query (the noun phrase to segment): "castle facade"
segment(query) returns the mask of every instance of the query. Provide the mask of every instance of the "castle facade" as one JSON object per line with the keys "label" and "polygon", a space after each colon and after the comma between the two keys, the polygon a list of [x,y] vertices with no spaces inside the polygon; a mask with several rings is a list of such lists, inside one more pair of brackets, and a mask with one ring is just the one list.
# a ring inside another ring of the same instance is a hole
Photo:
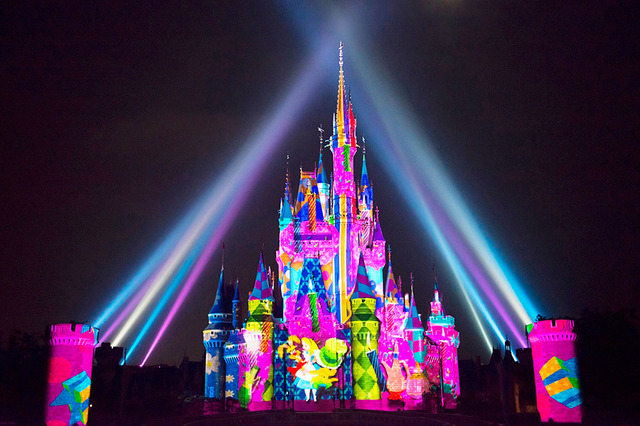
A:
{"label": "castle facade", "polygon": [[[297,194],[293,198],[288,174],[279,219],[279,247],[274,257],[278,265],[277,273],[266,269],[261,254],[255,284],[248,300],[248,316],[243,322],[238,286],[225,286],[224,269],[221,272],[216,297],[208,316],[209,324],[202,333],[206,350],[205,397],[231,403],[248,410],[263,410],[287,406],[295,401],[307,401],[312,408],[330,400],[369,410],[424,409],[429,400],[453,409],[459,394],[457,349],[460,344],[453,317],[444,313],[437,281],[425,330],[413,296],[413,278],[410,290],[403,297],[401,282],[394,277],[363,153],[359,185],[355,178],[354,160],[359,147],[356,136],[356,119],[349,95],[345,91],[341,45],[337,107],[333,118],[333,133],[322,147],[316,170],[301,171]],[[322,148],[329,148],[332,156],[332,179],[328,179]],[[274,291],[279,292],[283,301],[275,307]]]}

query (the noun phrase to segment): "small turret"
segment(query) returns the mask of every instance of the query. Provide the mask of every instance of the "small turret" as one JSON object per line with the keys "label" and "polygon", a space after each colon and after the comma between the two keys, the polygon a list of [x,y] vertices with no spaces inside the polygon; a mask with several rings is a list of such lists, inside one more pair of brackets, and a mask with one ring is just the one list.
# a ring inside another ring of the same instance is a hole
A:
{"label": "small turret", "polygon": [[386,304],[398,304],[401,299],[401,294],[397,287],[392,268],[391,259],[391,251],[389,248],[389,261],[387,274],[386,287]]}
{"label": "small turret", "polygon": [[435,277],[434,288],[434,300],[431,304],[431,314],[427,322],[428,326],[426,334],[441,347],[443,363],[443,390],[446,408],[455,408],[457,403],[457,399],[460,394],[460,388],[458,362],[457,348],[459,347],[459,333],[455,329],[455,320],[453,316],[445,315],[442,305],[437,279]]}
{"label": "small turret", "polygon": [[254,287],[248,298],[249,314],[242,332],[242,337],[246,345],[245,365],[249,361],[245,368],[239,396],[241,406],[245,408],[251,403],[271,401],[274,392],[273,381],[273,327],[274,321],[272,313],[274,299],[272,289],[269,283],[263,259],[263,254],[261,253]]}
{"label": "small turret", "polygon": [[203,332],[203,340],[206,352],[205,369],[205,398],[223,399],[225,387],[224,383],[225,375],[225,364],[223,358],[223,347],[229,336],[230,331],[232,327],[232,304],[230,298],[225,294],[224,281],[224,268],[222,266],[214,303],[208,315],[208,325]]}
{"label": "small turret", "polygon": [[293,216],[291,206],[290,195],[290,188],[288,166],[287,169],[285,187],[284,196],[281,202],[281,206],[279,220],[280,229],[281,231],[289,225],[293,220]]}
{"label": "small turret", "polygon": [[373,203],[373,193],[371,185],[369,180],[366,163],[366,158],[364,148],[364,136],[363,138],[363,162],[360,183],[360,206],[361,210],[372,211]]}

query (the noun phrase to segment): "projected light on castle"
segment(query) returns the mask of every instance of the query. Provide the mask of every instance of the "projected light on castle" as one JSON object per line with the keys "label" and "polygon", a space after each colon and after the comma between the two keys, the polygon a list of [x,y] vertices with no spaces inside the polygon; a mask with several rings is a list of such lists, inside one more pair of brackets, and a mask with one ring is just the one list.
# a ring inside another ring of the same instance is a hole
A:
{"label": "projected light on castle", "polygon": [[[205,394],[207,398],[252,411],[270,409],[292,403],[296,409],[325,409],[337,400],[353,400],[356,408],[382,410],[420,410],[434,408],[427,403],[442,392],[441,404],[447,408],[456,408],[459,389],[457,349],[459,344],[454,318],[445,314],[439,291],[436,285],[426,332],[413,295],[405,301],[399,280],[394,274],[371,188],[365,159],[360,175],[361,185],[356,185],[354,159],[358,152],[355,111],[345,90],[342,45],[340,51],[337,107],[333,122],[333,133],[328,142],[333,161],[332,179],[327,179],[325,158],[321,152],[317,169],[300,171],[299,191],[292,198],[287,174],[279,219],[279,247],[274,257],[279,265],[277,287],[272,286],[276,276],[267,274],[261,255],[254,287],[248,299],[249,315],[243,325],[238,324],[233,305],[237,288],[224,285],[224,269],[221,273],[214,303],[208,315],[208,325],[202,333],[206,351]],[[282,293],[282,317],[275,315],[273,290]]]}

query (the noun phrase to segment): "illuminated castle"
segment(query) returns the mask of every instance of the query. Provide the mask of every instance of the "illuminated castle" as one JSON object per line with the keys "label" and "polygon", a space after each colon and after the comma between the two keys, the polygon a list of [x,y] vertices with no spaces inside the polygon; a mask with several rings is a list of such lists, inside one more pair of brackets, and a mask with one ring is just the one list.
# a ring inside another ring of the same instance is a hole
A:
{"label": "illuminated castle", "polygon": [[[328,179],[321,151],[317,169],[310,171],[300,171],[300,181],[295,199],[290,194],[290,182],[287,174],[279,218],[279,247],[276,253],[278,268],[277,277],[266,270],[261,254],[255,284],[248,301],[248,318],[240,325],[238,287],[226,286],[222,270],[214,304],[209,314],[209,324],[203,333],[206,350],[205,397],[228,401],[250,410],[262,410],[285,406],[293,401],[306,401],[317,404],[329,401],[354,401],[357,408],[396,410],[400,406],[410,409],[420,408],[434,394],[447,408],[454,408],[459,391],[457,349],[459,342],[453,317],[444,315],[437,283],[426,332],[417,310],[411,282],[411,294],[403,297],[400,280],[396,282],[391,265],[390,252],[385,281],[383,270],[387,262],[386,248],[363,153],[359,185],[355,179],[354,158],[357,152],[356,121],[350,99],[345,90],[341,46],[337,107],[333,120],[333,134],[327,142],[333,158],[332,179]],[[274,315],[274,290],[282,293],[282,315]]]}

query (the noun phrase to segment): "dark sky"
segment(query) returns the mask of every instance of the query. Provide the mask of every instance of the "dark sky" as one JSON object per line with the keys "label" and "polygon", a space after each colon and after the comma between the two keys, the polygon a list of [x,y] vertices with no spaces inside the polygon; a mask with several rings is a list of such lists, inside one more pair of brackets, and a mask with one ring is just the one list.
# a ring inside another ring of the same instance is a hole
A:
{"label": "dark sky", "polygon": [[[272,110],[309,53],[311,31],[301,35],[301,29],[321,26],[333,7],[310,9],[310,15],[285,10],[294,3],[230,2],[59,2],[13,2],[0,4],[1,182],[2,286],[0,324],[3,340],[15,329],[41,332],[49,322],[92,321],[216,176],[259,122]],[[360,5],[358,28],[367,33],[368,46],[400,89],[398,96],[411,106],[472,212],[543,312],[547,316],[579,315],[585,309],[612,310],[636,306],[640,298],[639,248],[640,224],[640,18],[631,3],[603,4],[473,1],[454,0]],[[282,145],[247,204],[225,236],[227,279],[238,276],[245,291],[252,285],[263,241],[267,264],[276,267],[277,210],[282,192],[286,153],[291,153],[292,168],[313,166],[317,156],[317,125],[329,128],[335,107],[339,28],[335,28],[336,64]],[[431,265],[436,262],[447,312],[455,316],[461,336],[461,356],[487,355],[442,257],[418,230],[416,218],[383,171],[373,146],[367,159],[385,236],[394,248],[394,271],[407,279],[411,271],[416,276],[419,311],[426,315],[431,289]],[[202,355],[201,333],[213,298],[220,262],[218,251],[151,361],[177,362],[185,353],[195,359]],[[356,116],[362,95],[352,93]],[[345,74],[349,85],[349,48],[347,44]]]}

